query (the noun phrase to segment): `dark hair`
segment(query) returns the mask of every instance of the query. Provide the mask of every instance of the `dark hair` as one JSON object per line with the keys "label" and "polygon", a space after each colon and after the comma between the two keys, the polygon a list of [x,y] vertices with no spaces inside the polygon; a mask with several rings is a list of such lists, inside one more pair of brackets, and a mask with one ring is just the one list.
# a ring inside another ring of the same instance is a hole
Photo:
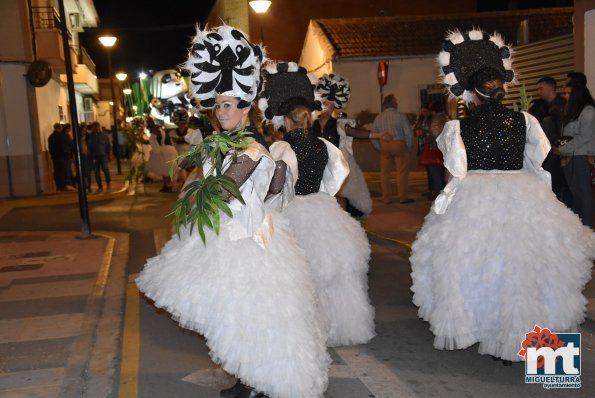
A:
{"label": "dark hair", "polygon": [[396,98],[394,95],[395,94],[388,94],[383,98],[382,105],[383,110],[394,105]]}
{"label": "dark hair", "polygon": [[571,87],[571,92],[567,102],[563,125],[565,126],[579,117],[585,106],[590,105],[595,107],[595,102],[586,85],[586,77],[584,81],[580,80],[571,80],[571,82],[566,84],[566,87]]}
{"label": "dark hair", "polygon": [[584,86],[586,86],[587,82],[587,79],[585,74],[580,72],[571,72],[566,75],[572,84],[578,84]]}
{"label": "dark hair", "polygon": [[544,83],[554,88],[554,90],[556,89],[557,85],[557,83],[555,79],[549,76],[544,76],[546,77],[543,77],[537,81],[537,84],[542,83]]}
{"label": "dark hair", "polygon": [[487,67],[478,70],[469,79],[471,86],[476,92],[481,102],[499,103],[503,99],[506,93],[503,86],[503,81],[504,79],[499,71],[491,67]]}

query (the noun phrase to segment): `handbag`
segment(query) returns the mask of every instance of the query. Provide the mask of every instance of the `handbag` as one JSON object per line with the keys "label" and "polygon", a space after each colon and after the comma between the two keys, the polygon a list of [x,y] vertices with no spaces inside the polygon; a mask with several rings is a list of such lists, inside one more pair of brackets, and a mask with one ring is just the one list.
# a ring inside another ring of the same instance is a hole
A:
{"label": "handbag", "polygon": [[419,165],[429,167],[434,166],[443,166],[443,155],[441,151],[437,147],[435,143],[427,142],[419,156]]}

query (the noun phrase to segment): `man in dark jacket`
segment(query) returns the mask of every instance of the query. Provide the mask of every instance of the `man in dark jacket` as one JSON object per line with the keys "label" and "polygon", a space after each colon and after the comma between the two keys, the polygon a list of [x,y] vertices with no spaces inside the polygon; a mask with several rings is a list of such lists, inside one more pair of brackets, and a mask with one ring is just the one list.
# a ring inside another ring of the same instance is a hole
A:
{"label": "man in dark jacket", "polygon": [[[538,119],[545,133],[553,147],[557,146],[557,140],[561,137],[562,131],[562,121],[566,102],[563,97],[556,92],[556,80],[551,77],[547,76],[538,80],[537,87],[537,93],[540,99],[544,100],[547,104],[546,112],[544,116]],[[548,155],[543,164],[543,168],[551,173],[552,187],[552,191],[557,195],[558,199],[570,207],[572,200],[571,194],[560,164],[560,157],[553,149]]]}
{"label": "man in dark jacket", "polygon": [[52,160],[54,168],[54,178],[57,190],[60,191],[65,191],[69,189],[67,185],[69,177],[68,171],[70,166],[71,154],[71,148],[69,140],[62,124],[58,123],[54,123],[54,130],[48,139],[48,147]]}
{"label": "man in dark jacket", "polygon": [[111,177],[109,169],[109,162],[111,150],[111,146],[108,135],[102,132],[100,124],[94,121],[91,125],[91,132],[88,136],[88,155],[92,163],[98,188],[96,192],[99,193],[103,192],[103,187],[101,177],[101,170],[104,173],[108,191],[110,189]]}

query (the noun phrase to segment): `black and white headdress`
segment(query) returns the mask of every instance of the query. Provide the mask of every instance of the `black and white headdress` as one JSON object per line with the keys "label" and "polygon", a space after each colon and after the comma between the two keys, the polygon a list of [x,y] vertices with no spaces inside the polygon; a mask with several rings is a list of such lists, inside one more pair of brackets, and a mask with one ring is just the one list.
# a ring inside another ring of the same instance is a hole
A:
{"label": "black and white headdress", "polygon": [[476,28],[463,34],[458,30],[448,32],[437,59],[440,66],[440,73],[442,81],[447,87],[452,97],[461,97],[467,102],[473,102],[473,89],[471,79],[474,73],[480,70],[488,68],[493,71],[504,83],[505,91],[509,85],[516,83],[515,74],[512,68],[512,49],[505,44],[501,36],[497,33],[490,35]]}
{"label": "black and white headdress", "polygon": [[326,74],[319,78],[316,88],[317,95],[320,96],[322,102],[328,101],[334,103],[336,109],[340,109],[346,104],[350,96],[350,87],[348,81],[336,74]]}
{"label": "black and white headdress", "polygon": [[241,99],[240,107],[246,107],[253,101],[258,93],[260,81],[260,67],[264,59],[263,49],[258,45],[252,45],[241,31],[230,26],[221,26],[215,30],[198,30],[193,40],[188,59],[184,67],[191,72],[191,95],[198,100],[203,108],[212,108],[215,103],[215,96],[220,95],[232,96]]}
{"label": "black and white headdress", "polygon": [[280,127],[283,123],[283,117],[297,106],[304,105],[313,111],[321,109],[320,101],[315,99],[314,90],[316,80],[314,76],[308,73],[306,69],[293,62],[272,64],[266,66],[263,72],[264,88],[260,95],[258,106],[268,120],[272,120],[276,128]]}

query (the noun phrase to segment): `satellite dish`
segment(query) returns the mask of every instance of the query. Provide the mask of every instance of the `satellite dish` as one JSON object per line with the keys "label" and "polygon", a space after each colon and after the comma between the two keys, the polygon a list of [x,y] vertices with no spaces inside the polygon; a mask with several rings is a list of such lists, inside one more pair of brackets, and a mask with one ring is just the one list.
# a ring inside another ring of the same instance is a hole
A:
{"label": "satellite dish", "polygon": [[52,70],[50,64],[45,61],[41,60],[35,60],[29,67],[26,76],[31,85],[35,87],[43,87],[48,83],[52,76]]}

